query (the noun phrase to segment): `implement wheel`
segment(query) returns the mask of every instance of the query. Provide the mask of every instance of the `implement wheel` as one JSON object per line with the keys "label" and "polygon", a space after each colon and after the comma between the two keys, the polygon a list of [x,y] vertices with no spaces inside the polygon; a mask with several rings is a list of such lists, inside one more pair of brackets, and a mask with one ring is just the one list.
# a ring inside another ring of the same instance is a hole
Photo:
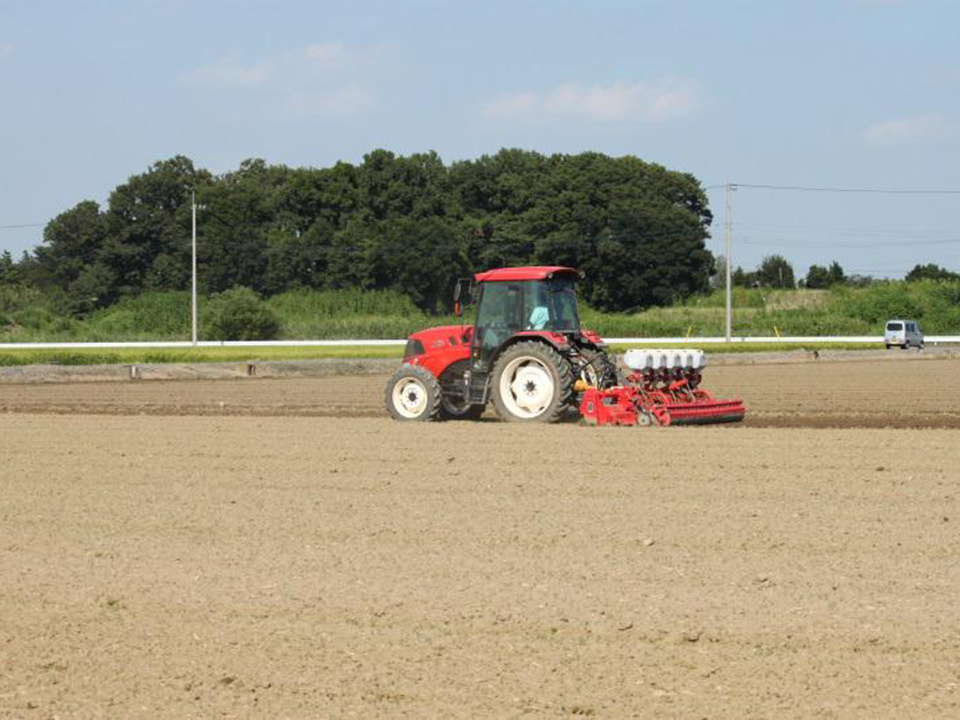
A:
{"label": "implement wheel", "polygon": [[402,421],[431,421],[436,419],[440,411],[441,401],[441,390],[438,380],[430,372],[419,366],[405,364],[394,373],[388,382],[385,391],[385,403],[389,413],[394,419]]}
{"label": "implement wheel", "polygon": [[491,387],[494,406],[499,417],[504,420],[519,422],[556,422],[562,419],[572,397],[572,370],[568,361],[550,346],[543,342],[529,341],[515,344],[503,352],[497,360],[493,368]]}

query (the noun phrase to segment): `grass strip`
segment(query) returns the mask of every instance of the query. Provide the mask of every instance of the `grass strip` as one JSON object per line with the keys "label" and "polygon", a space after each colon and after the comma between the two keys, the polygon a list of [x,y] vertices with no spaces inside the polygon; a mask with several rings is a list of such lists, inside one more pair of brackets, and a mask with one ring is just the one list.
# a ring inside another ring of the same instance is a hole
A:
{"label": "grass strip", "polygon": [[[41,364],[63,365],[134,364],[240,362],[330,359],[402,358],[403,346],[336,346],[328,347],[198,348],[182,349],[118,349],[104,350],[93,348],[65,350],[7,350],[0,352],[0,366],[17,366]],[[882,344],[840,343],[760,343],[678,344],[664,345],[637,343],[626,345],[613,345],[610,350],[619,353],[633,347],[650,347],[655,346],[702,349],[709,354],[720,353],[742,353],[841,350],[866,350],[883,348]]]}
{"label": "grass strip", "polygon": [[17,366],[39,364],[66,365],[123,364],[200,363],[328,359],[399,358],[403,355],[403,346],[372,347],[368,346],[337,346],[333,347],[283,347],[237,348],[143,349],[136,348],[103,350],[94,348],[85,348],[66,350],[7,350],[0,352],[0,366]]}

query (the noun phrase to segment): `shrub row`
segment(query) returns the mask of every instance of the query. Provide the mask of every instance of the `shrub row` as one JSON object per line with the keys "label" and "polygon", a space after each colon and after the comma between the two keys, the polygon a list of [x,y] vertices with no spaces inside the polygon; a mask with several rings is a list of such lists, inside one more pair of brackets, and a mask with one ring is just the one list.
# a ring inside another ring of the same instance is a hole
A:
{"label": "shrub row", "polygon": [[[263,301],[252,290],[237,288],[200,301],[200,339],[327,339],[402,338],[425,326],[456,323],[454,317],[424,315],[406,296],[392,291],[331,290],[294,290]],[[917,319],[928,334],[960,334],[960,282],[926,281],[878,283],[864,288],[835,287],[829,291],[776,291],[735,288],[733,335],[768,336],[778,331],[784,335],[846,335],[881,334],[885,320],[895,317]],[[42,297],[32,291],[0,287],[0,338],[6,342],[47,341],[98,341],[185,340],[190,338],[190,295],[184,292],[148,293],[121,301],[82,320],[71,319],[43,304]],[[581,305],[582,323],[608,337],[719,336],[725,331],[724,293],[716,292],[673,306],[632,314],[601,313]]]}

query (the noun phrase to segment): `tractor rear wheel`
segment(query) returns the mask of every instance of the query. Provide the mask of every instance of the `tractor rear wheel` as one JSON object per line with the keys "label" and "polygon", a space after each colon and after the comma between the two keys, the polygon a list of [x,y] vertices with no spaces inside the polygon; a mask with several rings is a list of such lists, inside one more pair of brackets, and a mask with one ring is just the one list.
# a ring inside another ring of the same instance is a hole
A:
{"label": "tractor rear wheel", "polygon": [[390,414],[394,419],[402,421],[428,421],[435,420],[440,412],[441,400],[441,391],[439,383],[435,376],[427,370],[415,365],[403,364],[388,381],[385,391],[385,403]]}
{"label": "tractor rear wheel", "polygon": [[602,350],[584,349],[580,351],[584,362],[578,378],[588,385],[603,389],[618,385],[623,385],[625,381],[621,372],[615,361],[611,360],[608,354]]}
{"label": "tractor rear wheel", "polygon": [[518,342],[503,352],[494,365],[491,382],[492,398],[497,413],[502,420],[521,422],[556,422],[561,419],[570,403],[572,392],[572,370],[569,362],[553,348],[544,342]]}

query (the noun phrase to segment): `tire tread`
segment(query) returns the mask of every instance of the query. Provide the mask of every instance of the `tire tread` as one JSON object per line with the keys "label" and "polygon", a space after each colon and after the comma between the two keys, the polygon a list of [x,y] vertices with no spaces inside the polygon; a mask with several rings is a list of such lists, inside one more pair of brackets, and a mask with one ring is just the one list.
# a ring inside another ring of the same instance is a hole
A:
{"label": "tire tread", "polygon": [[[387,410],[393,419],[406,422],[425,422],[437,420],[439,416],[441,407],[441,390],[439,382],[435,376],[427,370],[419,366],[405,363],[392,375],[386,386],[385,393],[385,402]],[[421,381],[426,389],[428,398],[428,406],[426,410],[421,416],[414,418],[406,417],[397,412],[393,404],[393,390],[397,383],[408,377],[413,377]]]}
{"label": "tire tread", "polygon": [[[507,348],[496,360],[491,377],[491,394],[497,415],[503,420],[511,422],[532,422],[555,423],[563,419],[573,395],[573,381],[571,365],[559,352],[545,342],[531,341],[521,341]],[[521,355],[528,355],[550,364],[553,368],[558,379],[556,386],[557,391],[552,405],[540,415],[535,418],[519,418],[508,411],[499,396],[500,376],[504,369],[512,360]]]}

